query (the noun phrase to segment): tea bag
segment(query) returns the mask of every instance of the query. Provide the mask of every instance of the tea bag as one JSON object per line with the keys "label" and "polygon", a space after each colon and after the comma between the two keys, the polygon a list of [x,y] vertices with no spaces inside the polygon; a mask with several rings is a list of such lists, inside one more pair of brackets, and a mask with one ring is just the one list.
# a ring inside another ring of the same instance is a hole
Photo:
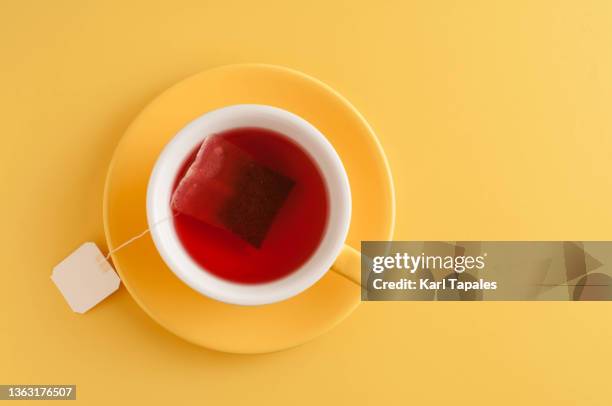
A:
{"label": "tea bag", "polygon": [[248,152],[221,137],[212,135],[205,140],[198,151],[195,159],[179,183],[172,197],[172,207],[179,213],[188,215],[207,224],[224,229],[236,235],[256,248],[260,248],[277,214],[284,204],[295,183],[292,179],[274,170],[255,161]]}

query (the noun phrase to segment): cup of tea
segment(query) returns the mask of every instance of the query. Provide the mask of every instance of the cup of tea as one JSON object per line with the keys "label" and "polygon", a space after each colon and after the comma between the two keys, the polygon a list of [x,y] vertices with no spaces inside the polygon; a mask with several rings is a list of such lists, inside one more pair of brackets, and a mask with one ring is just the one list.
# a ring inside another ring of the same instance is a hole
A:
{"label": "cup of tea", "polygon": [[241,104],[221,108],[202,115],[181,129],[162,150],[152,171],[147,188],[147,219],[154,243],[163,260],[175,275],[194,290],[213,299],[237,305],[263,305],[291,298],[313,285],[331,269],[358,280],[359,253],[345,244],[351,218],[351,193],[348,177],[340,158],[326,137],[310,123],[289,111],[267,105]]}

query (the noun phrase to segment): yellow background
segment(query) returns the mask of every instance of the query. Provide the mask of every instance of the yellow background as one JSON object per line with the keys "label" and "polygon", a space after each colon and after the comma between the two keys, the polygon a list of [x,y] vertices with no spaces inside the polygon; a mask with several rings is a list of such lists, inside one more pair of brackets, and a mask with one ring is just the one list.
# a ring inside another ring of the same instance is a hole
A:
{"label": "yellow background", "polygon": [[114,148],[131,119],[155,95],[177,81],[200,70],[227,63],[260,62],[285,65],[318,77],[349,98],[371,123],[388,154],[397,189],[397,239],[612,239],[612,3],[605,1],[303,1],[131,1],[0,1],[0,175],[2,220],[0,290],[0,383],[76,383],[81,403],[102,404],[121,399],[162,404],[196,402],[203,404],[420,404],[513,405],[520,404],[611,405],[610,364],[612,360],[612,303],[366,303],[334,331],[299,348],[267,355],[243,356],[215,353],[183,342],[150,321],[123,289],[84,317],[71,313],[49,279],[51,268],[85,239],[104,246],[101,213],[104,176]]}

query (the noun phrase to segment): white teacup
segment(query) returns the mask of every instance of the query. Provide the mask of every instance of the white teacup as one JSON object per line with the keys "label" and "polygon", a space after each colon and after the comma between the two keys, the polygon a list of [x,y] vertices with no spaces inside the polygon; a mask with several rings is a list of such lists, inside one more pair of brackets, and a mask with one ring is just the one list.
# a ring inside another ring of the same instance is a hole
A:
{"label": "white teacup", "polygon": [[[176,134],[165,147],[156,162],[149,181],[147,193],[147,218],[153,240],[162,258],[173,273],[194,290],[213,299],[238,305],[260,305],[282,301],[298,294],[317,282],[332,266],[341,272],[356,275],[355,269],[343,271],[347,264],[346,256],[351,256],[350,265],[355,268],[355,251],[344,245],[351,219],[351,193],[347,175],[339,156],[324,135],[307,121],[290,112],[270,106],[250,104],[242,104],[222,108],[207,113],[194,120]],[[319,247],[301,267],[281,279],[261,284],[241,284],[222,279],[204,269],[193,260],[181,244],[174,227],[170,203],[175,179],[187,156],[209,135],[240,127],[259,127],[282,133],[300,145],[311,157],[320,169],[327,187],[330,207],[327,226]]]}

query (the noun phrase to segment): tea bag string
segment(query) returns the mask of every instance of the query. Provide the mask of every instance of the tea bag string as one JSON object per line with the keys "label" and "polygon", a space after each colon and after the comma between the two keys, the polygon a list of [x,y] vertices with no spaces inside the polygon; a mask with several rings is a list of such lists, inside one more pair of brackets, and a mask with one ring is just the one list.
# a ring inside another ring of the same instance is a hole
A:
{"label": "tea bag string", "polygon": [[118,246],[110,250],[104,258],[99,261],[101,262],[108,261],[112,254],[113,254],[141,238],[150,232],[151,230],[164,222],[169,220],[178,215],[178,212],[170,216],[162,219],[156,222],[150,227],[141,232],[125,241]]}

